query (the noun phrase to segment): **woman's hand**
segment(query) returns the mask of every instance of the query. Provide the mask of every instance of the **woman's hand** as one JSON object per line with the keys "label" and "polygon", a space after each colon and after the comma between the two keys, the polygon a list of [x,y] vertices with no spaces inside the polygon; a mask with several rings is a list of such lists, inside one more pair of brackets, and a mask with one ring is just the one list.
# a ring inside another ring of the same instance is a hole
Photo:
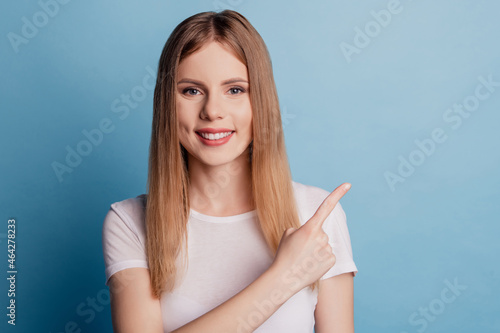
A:
{"label": "woman's hand", "polygon": [[327,272],[330,268],[334,266],[336,259],[331,247],[328,243],[329,239],[327,234],[323,231],[322,226],[328,216],[342,197],[352,186],[348,183],[343,183],[327,196],[312,217],[298,229],[294,228],[290,228],[285,231],[279,244],[275,258],[270,268],[275,271],[283,283],[287,285],[291,291],[296,292],[313,283]]}

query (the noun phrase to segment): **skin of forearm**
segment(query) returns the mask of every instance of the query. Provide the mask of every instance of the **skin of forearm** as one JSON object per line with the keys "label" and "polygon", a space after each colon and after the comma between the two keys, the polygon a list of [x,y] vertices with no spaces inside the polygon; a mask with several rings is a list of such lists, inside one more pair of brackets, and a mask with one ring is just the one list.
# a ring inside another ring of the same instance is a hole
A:
{"label": "skin of forearm", "polygon": [[291,297],[298,292],[297,288],[288,283],[284,283],[279,273],[270,268],[260,276],[243,290],[215,308],[194,320],[175,330],[171,333],[194,333],[198,332],[211,333],[247,333],[252,332],[262,324],[275,312]]}

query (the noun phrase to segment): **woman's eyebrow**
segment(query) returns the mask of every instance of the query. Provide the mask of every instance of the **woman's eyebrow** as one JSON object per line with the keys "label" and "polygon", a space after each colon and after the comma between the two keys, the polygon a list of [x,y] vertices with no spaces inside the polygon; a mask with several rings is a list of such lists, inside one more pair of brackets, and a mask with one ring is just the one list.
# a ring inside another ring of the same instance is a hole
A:
{"label": "woman's eyebrow", "polygon": [[[234,83],[239,82],[243,82],[248,83],[248,81],[244,79],[239,77],[234,77],[236,78],[231,78],[223,81],[222,80],[221,85],[225,85]],[[204,86],[204,84],[202,82],[187,78],[184,78],[177,82],[177,84],[185,83],[198,84],[196,85]]]}
{"label": "woman's eyebrow", "polygon": [[181,80],[176,83],[178,84],[185,83],[189,83],[199,85],[203,85],[203,83],[201,83],[201,82],[190,79],[181,79]]}
{"label": "woman's eyebrow", "polygon": [[221,85],[225,85],[234,83],[239,82],[243,82],[248,83],[248,81],[242,78],[236,77],[234,78],[233,78],[226,80],[222,82],[221,81]]}

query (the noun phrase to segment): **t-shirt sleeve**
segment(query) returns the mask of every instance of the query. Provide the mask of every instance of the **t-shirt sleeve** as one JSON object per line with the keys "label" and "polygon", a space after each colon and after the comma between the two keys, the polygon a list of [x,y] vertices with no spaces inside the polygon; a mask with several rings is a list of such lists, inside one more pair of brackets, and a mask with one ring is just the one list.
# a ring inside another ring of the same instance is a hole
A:
{"label": "t-shirt sleeve", "polygon": [[129,214],[117,208],[117,203],[113,203],[104,220],[102,230],[102,243],[105,266],[105,274],[106,278],[105,285],[108,285],[110,277],[117,272],[127,268],[138,267],[148,268],[144,246]]}
{"label": "t-shirt sleeve", "polygon": [[352,272],[355,276],[358,271],[356,266],[353,260],[353,256],[350,238],[346,219],[346,215],[340,203],[340,201],[324,222],[323,229],[327,234],[329,238],[329,244],[332,248],[333,253],[336,257],[336,261],[333,267],[323,275],[320,279],[321,280],[345,273]]}

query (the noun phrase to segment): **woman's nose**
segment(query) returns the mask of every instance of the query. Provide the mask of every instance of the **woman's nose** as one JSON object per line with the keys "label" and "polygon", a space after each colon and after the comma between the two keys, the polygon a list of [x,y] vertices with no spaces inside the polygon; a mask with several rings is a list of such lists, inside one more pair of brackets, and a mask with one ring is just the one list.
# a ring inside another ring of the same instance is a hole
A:
{"label": "woman's nose", "polygon": [[200,113],[200,117],[205,118],[209,120],[213,120],[218,118],[222,118],[223,114],[222,107],[222,103],[221,98],[216,95],[218,94],[207,94],[207,96],[205,102],[202,107],[202,109]]}

